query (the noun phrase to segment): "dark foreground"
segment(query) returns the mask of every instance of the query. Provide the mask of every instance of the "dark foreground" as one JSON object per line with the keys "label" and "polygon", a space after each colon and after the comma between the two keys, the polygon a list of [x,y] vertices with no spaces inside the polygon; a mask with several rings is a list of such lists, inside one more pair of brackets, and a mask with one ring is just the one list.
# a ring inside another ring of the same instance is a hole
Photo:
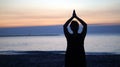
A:
{"label": "dark foreground", "polygon": [[[0,67],[64,67],[64,51],[21,51],[17,52],[16,51],[9,53],[9,52],[6,54],[4,54],[4,52],[0,54]],[[99,53],[87,53],[86,57],[87,59],[87,67],[120,67],[120,55],[113,54],[101,53],[103,54]]]}

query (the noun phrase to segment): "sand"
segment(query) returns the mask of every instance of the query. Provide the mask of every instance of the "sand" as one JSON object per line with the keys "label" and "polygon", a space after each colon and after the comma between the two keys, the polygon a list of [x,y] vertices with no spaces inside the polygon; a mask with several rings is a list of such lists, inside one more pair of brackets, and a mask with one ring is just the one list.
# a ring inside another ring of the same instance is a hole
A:
{"label": "sand", "polygon": [[[0,53],[0,67],[64,67],[64,51],[9,51],[3,52],[5,51],[1,52]],[[102,53],[86,53],[87,55],[86,54],[87,62],[87,67],[120,67],[120,55],[118,54]]]}

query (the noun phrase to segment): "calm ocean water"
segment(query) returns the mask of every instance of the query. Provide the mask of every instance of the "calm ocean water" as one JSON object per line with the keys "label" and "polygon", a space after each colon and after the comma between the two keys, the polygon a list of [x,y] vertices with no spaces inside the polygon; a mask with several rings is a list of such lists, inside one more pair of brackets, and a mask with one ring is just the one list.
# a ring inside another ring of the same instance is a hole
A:
{"label": "calm ocean water", "polygon": [[[0,51],[65,51],[66,49],[66,47],[67,43],[65,38],[62,34],[61,36],[29,36],[13,37],[0,37]],[[103,52],[116,53],[120,54],[120,35],[102,35],[97,34],[93,35],[87,35],[85,39],[85,51],[88,52]]]}

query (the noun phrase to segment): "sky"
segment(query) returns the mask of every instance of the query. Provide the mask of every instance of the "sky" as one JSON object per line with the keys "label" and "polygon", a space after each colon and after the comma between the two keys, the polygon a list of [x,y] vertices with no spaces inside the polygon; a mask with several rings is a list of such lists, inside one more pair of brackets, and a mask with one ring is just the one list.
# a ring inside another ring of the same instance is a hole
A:
{"label": "sky", "polygon": [[0,27],[10,27],[27,26],[38,26],[55,25],[63,25],[72,15],[72,11],[75,9],[78,16],[82,19],[88,24],[120,24],[120,7],[119,9],[120,0],[0,0]]}

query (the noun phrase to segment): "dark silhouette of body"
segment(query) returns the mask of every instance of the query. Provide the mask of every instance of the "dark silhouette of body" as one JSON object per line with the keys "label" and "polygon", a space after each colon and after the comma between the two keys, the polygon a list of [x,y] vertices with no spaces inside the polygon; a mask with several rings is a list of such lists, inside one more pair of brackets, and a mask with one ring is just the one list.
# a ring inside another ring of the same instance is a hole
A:
{"label": "dark silhouette of body", "polygon": [[[87,29],[87,24],[81,19],[76,15],[75,10],[73,11],[73,15],[64,25],[64,33],[67,40],[67,48],[65,56],[65,67],[86,67],[86,60],[85,55],[84,44],[84,40],[86,35]],[[78,33],[79,27],[79,23],[78,22],[73,20],[73,18],[76,18],[83,26],[82,32],[80,33]],[[68,29],[67,28],[70,23],[70,27],[73,33],[69,33]]]}

